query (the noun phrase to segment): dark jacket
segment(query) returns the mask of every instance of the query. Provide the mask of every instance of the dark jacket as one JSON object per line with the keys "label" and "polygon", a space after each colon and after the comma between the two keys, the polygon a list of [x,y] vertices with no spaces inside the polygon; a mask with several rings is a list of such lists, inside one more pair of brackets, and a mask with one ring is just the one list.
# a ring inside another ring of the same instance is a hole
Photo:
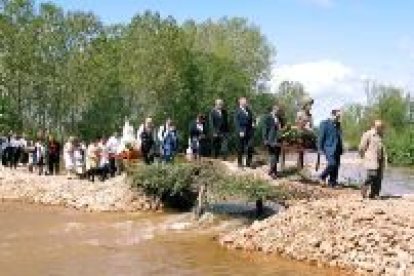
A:
{"label": "dark jacket", "polygon": [[342,131],[339,123],[337,123],[330,119],[326,120],[321,122],[319,130],[319,139],[318,144],[319,150],[323,152],[326,155],[331,156],[335,156],[343,154],[342,135]]}
{"label": "dark jacket", "polygon": [[219,136],[223,136],[225,134],[229,132],[228,119],[227,111],[224,109],[220,112],[214,108],[213,108],[210,113],[209,120],[210,129],[213,136],[215,135]]}
{"label": "dark jacket", "polygon": [[203,123],[203,128],[202,132],[198,127],[197,129],[197,122],[193,121],[190,126],[190,138],[191,148],[198,154],[202,156],[207,156],[209,153],[209,148],[207,136],[208,134],[208,128],[206,123]]}
{"label": "dark jacket", "polygon": [[203,139],[207,138],[208,131],[207,124],[205,123],[203,123],[203,131],[200,131],[199,127],[198,129],[197,126],[197,121],[193,121],[190,126],[189,133],[190,131],[190,139]]}
{"label": "dark jacket", "polygon": [[47,145],[47,152],[48,156],[53,157],[59,158],[61,149],[61,146],[59,142],[55,141],[49,141]]}
{"label": "dark jacket", "polygon": [[155,145],[154,133],[150,130],[144,129],[140,136],[141,140],[141,150],[144,152],[148,152],[152,150]]}
{"label": "dark jacket", "polygon": [[263,143],[268,146],[275,147],[279,145],[279,140],[280,122],[278,118],[276,116],[276,118],[271,114],[267,114],[263,117],[262,126],[262,133]]}
{"label": "dark jacket", "polygon": [[241,133],[244,133],[245,136],[252,136],[254,131],[253,125],[254,123],[254,116],[252,112],[248,107],[245,112],[242,108],[238,107],[235,114],[235,128],[237,132],[238,136],[240,132]]}

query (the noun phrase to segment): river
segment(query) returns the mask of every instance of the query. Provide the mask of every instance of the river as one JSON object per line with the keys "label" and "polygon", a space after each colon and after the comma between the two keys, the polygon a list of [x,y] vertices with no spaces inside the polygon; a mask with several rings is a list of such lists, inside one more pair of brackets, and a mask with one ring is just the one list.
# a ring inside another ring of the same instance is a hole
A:
{"label": "river", "polygon": [[56,207],[50,207],[3,201],[0,205],[0,266],[2,275],[305,275],[336,275],[335,271],[315,267],[274,257],[245,253],[223,249],[213,238],[216,233],[210,231],[178,230],[177,221],[181,221],[189,214],[141,214],[89,213]]}

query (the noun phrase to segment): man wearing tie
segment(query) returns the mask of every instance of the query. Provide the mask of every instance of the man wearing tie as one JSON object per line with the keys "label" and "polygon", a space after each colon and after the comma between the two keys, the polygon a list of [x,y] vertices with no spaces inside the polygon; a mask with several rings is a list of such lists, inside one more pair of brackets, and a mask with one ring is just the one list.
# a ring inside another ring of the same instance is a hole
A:
{"label": "man wearing tie", "polygon": [[224,102],[220,99],[215,100],[215,107],[211,110],[209,118],[209,123],[211,131],[212,139],[212,154],[214,158],[218,158],[221,154],[224,160],[226,157],[227,150],[225,149],[225,145],[229,129],[228,126],[228,119],[227,112],[224,108]]}
{"label": "man wearing tie", "polygon": [[[239,105],[235,113],[235,127],[238,137],[238,163],[239,167],[243,167],[245,164],[248,168],[251,166],[253,154],[253,147],[254,125],[254,117],[252,112],[248,105],[247,98],[243,97],[239,99]],[[246,162],[244,165],[243,159],[246,155]]]}

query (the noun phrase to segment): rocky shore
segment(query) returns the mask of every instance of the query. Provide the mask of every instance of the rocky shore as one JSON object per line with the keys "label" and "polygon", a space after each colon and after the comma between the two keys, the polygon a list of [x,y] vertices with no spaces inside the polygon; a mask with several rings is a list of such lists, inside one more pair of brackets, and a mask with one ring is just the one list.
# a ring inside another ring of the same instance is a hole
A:
{"label": "rocky shore", "polygon": [[143,210],[159,210],[162,208],[161,204],[137,191],[132,190],[129,185],[124,176],[118,176],[103,182],[99,181],[91,182],[85,180],[73,179],[69,180],[64,176],[39,176],[35,174],[31,174],[20,170],[14,171],[6,169],[1,171],[0,180],[0,199],[5,200],[15,200],[48,205],[58,205],[91,211],[112,211],[129,212]]}
{"label": "rocky shore", "polygon": [[295,260],[304,261],[317,265],[339,267],[357,274],[370,275],[414,275],[414,212],[414,198],[405,197],[397,199],[375,200],[363,200],[357,196],[348,195],[337,198],[298,202],[287,210],[260,222],[256,222],[248,227],[223,235],[220,239],[221,244],[229,248],[251,251],[260,251],[270,254],[278,254]]}

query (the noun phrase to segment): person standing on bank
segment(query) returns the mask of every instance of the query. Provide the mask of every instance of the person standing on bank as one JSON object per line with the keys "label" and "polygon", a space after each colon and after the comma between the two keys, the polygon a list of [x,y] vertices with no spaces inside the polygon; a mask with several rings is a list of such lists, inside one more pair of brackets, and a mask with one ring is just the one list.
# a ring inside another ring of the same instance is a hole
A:
{"label": "person standing on bank", "polygon": [[370,191],[369,198],[374,199],[380,196],[382,177],[383,179],[383,172],[387,162],[386,150],[383,141],[384,125],[381,120],[376,120],[372,128],[363,134],[359,147],[359,154],[363,159],[365,167],[367,171],[367,179],[362,187],[361,191],[363,198],[367,198],[368,189],[371,188]]}
{"label": "person standing on bank", "polygon": [[277,176],[277,164],[279,160],[281,149],[278,136],[281,129],[281,123],[278,117],[279,111],[279,107],[275,104],[270,110],[269,114],[265,115],[264,120],[262,125],[263,127],[262,133],[264,145],[267,147],[269,156],[269,173],[268,171],[269,176],[276,180]]}
{"label": "person standing on bank", "polygon": [[56,176],[59,172],[60,154],[61,147],[60,143],[51,135],[49,138],[47,146],[47,154],[48,170],[48,174],[51,175],[55,174]]}
{"label": "person standing on bank", "polygon": [[[301,109],[297,112],[296,117],[296,125],[298,129],[304,131],[309,132],[313,132],[313,119],[311,111],[314,103],[313,99],[309,97],[304,97],[302,100],[302,105]],[[303,168],[304,166],[304,152],[300,151],[298,154],[297,164],[299,168]]]}
{"label": "person standing on bank", "polygon": [[171,120],[168,126],[168,127],[165,131],[163,136],[162,138],[161,145],[162,152],[161,150],[162,159],[164,162],[169,163],[174,161],[174,158],[178,150],[178,137],[175,125]]}
{"label": "person standing on bank", "polygon": [[70,136],[68,139],[68,141],[64,144],[63,151],[63,156],[66,173],[67,179],[72,179],[72,177],[74,170],[74,137]]}
{"label": "person standing on bank", "polygon": [[144,158],[144,162],[149,165],[153,163],[154,159],[155,136],[154,131],[154,127],[153,123],[152,118],[147,118],[143,126],[142,132],[140,133],[141,149]]}
{"label": "person standing on bank", "polygon": [[112,136],[110,137],[106,143],[106,147],[108,148],[109,160],[109,172],[111,177],[114,177],[118,169],[119,171],[119,168],[117,168],[116,161],[116,157],[118,149],[120,145],[120,139],[117,132],[114,132]]}
{"label": "person standing on bank", "polygon": [[320,176],[320,182],[325,183],[327,177],[330,177],[328,182],[329,186],[333,187],[337,186],[339,168],[340,166],[340,158],[343,152],[342,136],[342,132],[340,124],[340,110],[334,109],[336,110],[332,110],[330,118],[326,120],[321,122],[319,132],[320,130],[319,136],[318,147],[320,152],[326,156],[327,166]]}
{"label": "person standing on bank", "polygon": [[190,141],[192,153],[194,159],[197,160],[201,157],[205,157],[208,156],[208,141],[207,137],[208,131],[206,123],[206,119],[204,115],[203,114],[199,114],[196,119],[196,120],[191,123],[189,133],[190,131]]}
{"label": "person standing on bank", "polygon": [[11,154],[11,158],[10,167],[16,169],[18,165],[21,155],[21,149],[20,138],[19,136],[14,134],[15,135],[12,135],[10,140]]}
{"label": "person standing on bank", "polygon": [[228,133],[229,131],[228,118],[227,111],[224,107],[224,101],[218,98],[215,102],[215,107],[211,111],[209,115],[209,122],[212,138],[212,154],[214,158],[218,158],[221,155],[224,160],[226,159],[227,151],[226,146]]}
{"label": "person standing on bank", "polygon": [[[235,113],[235,126],[238,137],[238,166],[242,168],[245,164],[248,168],[252,165],[253,153],[253,145],[254,129],[255,123],[253,113],[249,107],[247,99],[243,97],[239,99],[239,105]],[[242,162],[245,155],[246,157],[246,163]]]}

